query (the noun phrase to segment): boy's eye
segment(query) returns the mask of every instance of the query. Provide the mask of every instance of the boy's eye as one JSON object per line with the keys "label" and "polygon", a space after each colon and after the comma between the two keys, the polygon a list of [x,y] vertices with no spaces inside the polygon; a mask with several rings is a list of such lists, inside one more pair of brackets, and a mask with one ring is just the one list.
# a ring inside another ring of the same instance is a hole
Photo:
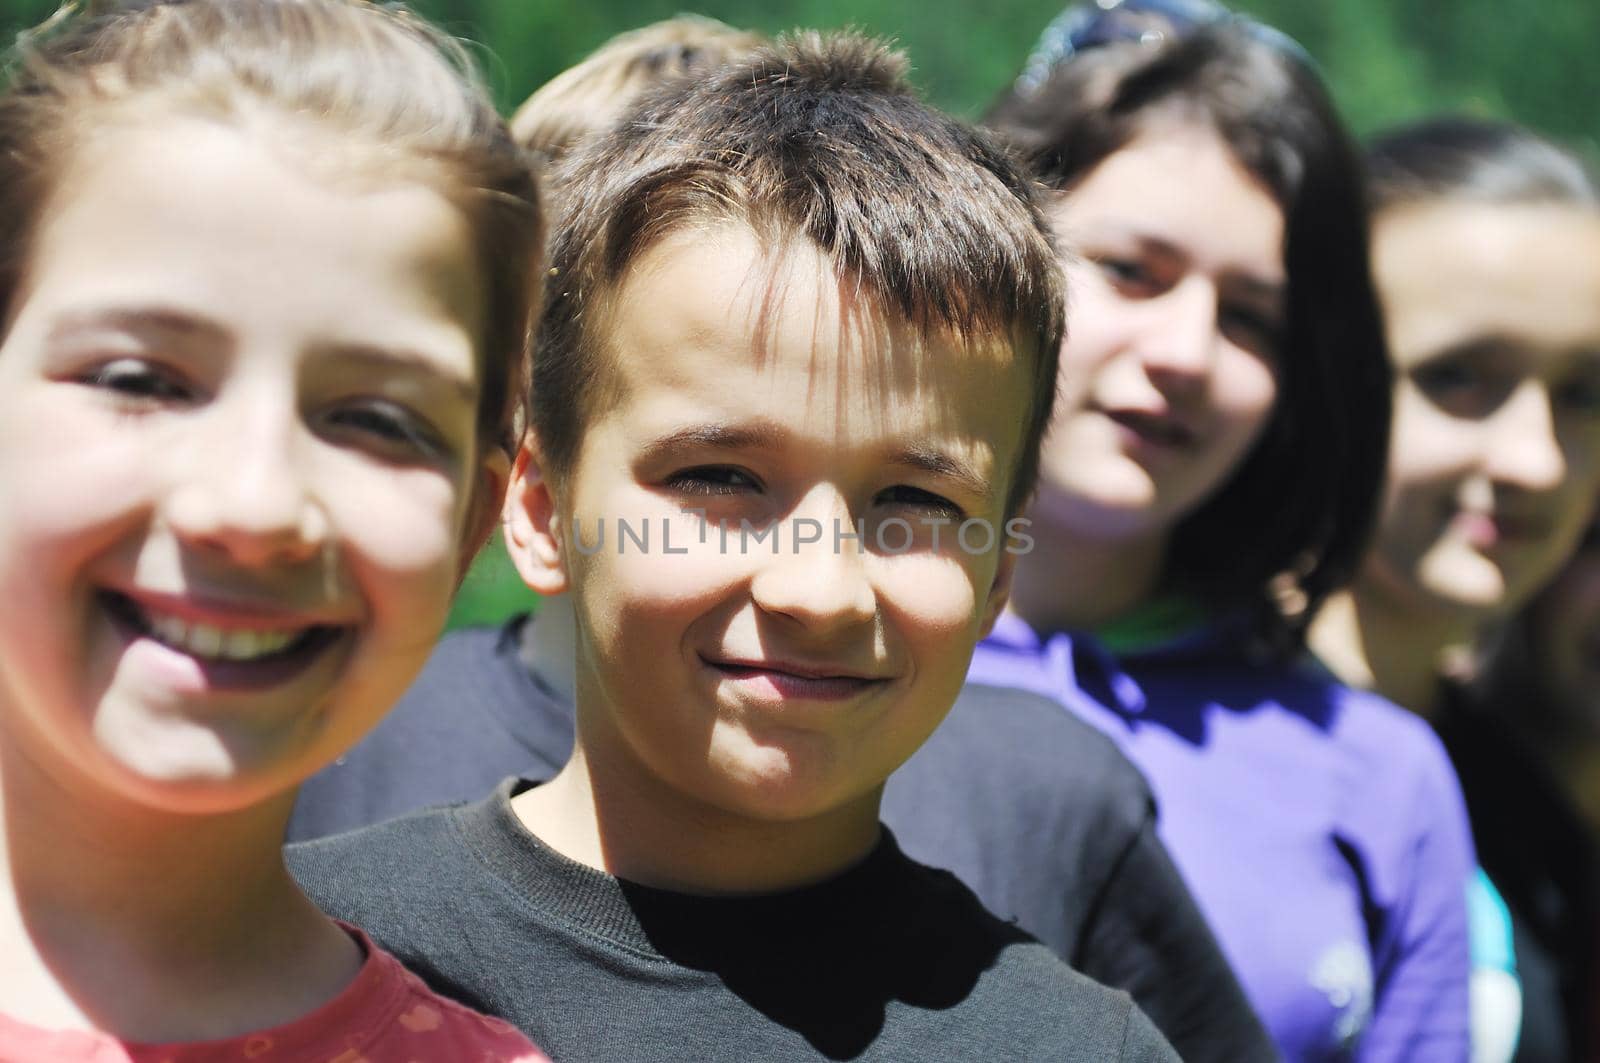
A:
{"label": "boy's eye", "polygon": [[176,374],[142,359],[129,357],[117,359],[103,363],[81,379],[90,386],[108,391],[122,398],[134,400],[169,401],[190,398],[190,389]]}
{"label": "boy's eye", "polygon": [[449,456],[450,448],[437,431],[417,414],[391,402],[372,400],[337,408],[328,417],[328,422],[336,428],[355,432],[372,440],[388,453],[437,458]]}
{"label": "boy's eye", "polygon": [[909,506],[936,513],[957,522],[964,520],[967,515],[958,505],[938,494],[919,488],[907,485],[896,485],[880,492],[877,497],[878,504]]}
{"label": "boy's eye", "polygon": [[758,489],[761,485],[753,476],[737,468],[726,466],[699,466],[678,471],[669,476],[665,482],[666,486],[685,494],[704,495],[730,495]]}

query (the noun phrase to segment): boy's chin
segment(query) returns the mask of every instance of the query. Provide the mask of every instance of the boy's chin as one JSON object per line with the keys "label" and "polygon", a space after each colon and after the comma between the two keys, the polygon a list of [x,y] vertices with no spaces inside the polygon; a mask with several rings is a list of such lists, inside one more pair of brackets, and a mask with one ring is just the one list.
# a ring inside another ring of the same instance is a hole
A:
{"label": "boy's chin", "polygon": [[821,763],[801,752],[764,747],[744,749],[737,758],[722,758],[712,800],[728,812],[750,820],[779,824],[798,824],[824,818],[860,816],[875,821],[884,780],[869,772],[845,771],[837,762]]}

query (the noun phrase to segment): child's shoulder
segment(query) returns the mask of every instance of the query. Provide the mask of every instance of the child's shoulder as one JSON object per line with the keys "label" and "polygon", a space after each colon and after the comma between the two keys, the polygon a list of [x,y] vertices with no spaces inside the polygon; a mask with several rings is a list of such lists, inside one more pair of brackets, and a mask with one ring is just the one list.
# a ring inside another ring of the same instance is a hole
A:
{"label": "child's shoulder", "polygon": [[[905,886],[896,917],[906,920],[901,929],[911,943],[901,960],[910,968],[921,969],[929,982],[919,991],[921,995],[959,992],[961,1021],[965,1037],[983,1058],[1049,1058],[1065,1060],[1149,1059],[1165,1060],[1178,1058],[1124,991],[1109,989],[1078,972],[1025,932],[988,911],[971,891],[952,874],[905,858]],[[966,985],[943,984],[954,977]]]}
{"label": "child's shoulder", "polygon": [[1315,657],[1306,652],[1287,656],[1253,651],[1237,642],[1220,637],[1194,651],[1137,655],[1124,660],[1127,672],[1153,702],[1204,702],[1243,712],[1262,712],[1299,718],[1304,727],[1333,742],[1342,755],[1360,757],[1374,770],[1408,772],[1419,769],[1431,772],[1448,762],[1436,737],[1426,721],[1375,693],[1345,684]]}
{"label": "child's shoulder", "polygon": [[1424,718],[1372,691],[1346,685],[1314,657],[1307,655],[1293,663],[1294,681],[1313,691],[1330,708],[1328,728],[1344,748],[1371,770],[1428,789],[1454,789],[1454,771],[1447,753],[1433,727]]}
{"label": "child's shoulder", "polygon": [[1071,881],[1098,880],[1107,862],[1117,859],[1154,817],[1154,798],[1144,776],[1110,738],[1051,699],[1024,690],[967,683],[950,714],[916,753],[889,778],[882,815],[910,854],[957,871],[968,881],[1038,874],[1045,868],[1058,895]]}
{"label": "child's shoulder", "polygon": [[383,944],[389,939],[376,929],[402,913],[433,910],[440,898],[475,886],[482,876],[465,822],[500,795],[509,780],[490,797],[478,803],[439,806],[414,812],[367,827],[287,846],[284,851],[286,866],[306,894],[328,914],[375,932]]}
{"label": "child's shoulder", "polygon": [[546,1056],[508,1021],[481,1013],[435,992],[391,955],[351,928],[362,939],[368,951],[368,960],[387,989],[381,1015],[375,1009],[373,1019],[382,1019],[362,1057],[375,1063],[421,1059],[446,1063],[546,1063]]}
{"label": "child's shoulder", "polygon": [[984,772],[990,785],[1037,794],[1037,787],[1028,784],[1049,779],[1055,792],[1094,798],[1098,803],[1142,810],[1151,798],[1147,781],[1110,738],[1051,698],[1018,688],[969,681],[962,689],[950,714],[908,764],[930,771],[936,761],[948,771]]}
{"label": "child's shoulder", "polygon": [[164,1043],[131,1043],[104,1032],[81,1030],[58,1031],[42,1029],[0,1014],[0,1060],[74,1059],[92,1063],[228,1063],[245,1059],[268,1063],[294,1063],[314,1059],[359,1059],[374,1063],[402,1063],[422,1059],[435,1063],[547,1063],[547,1057],[510,1023],[475,1011],[434,992],[395,958],[354,927],[344,925],[367,955],[355,979],[334,998],[303,1017],[274,1027],[219,1040]]}
{"label": "child's shoulder", "polygon": [[354,870],[353,863],[377,857],[390,857],[407,852],[419,859],[442,856],[450,847],[455,830],[453,822],[454,813],[465,805],[444,805],[425,808],[372,825],[285,846],[286,862],[298,878],[302,872],[313,874],[321,870],[342,867],[346,872]]}

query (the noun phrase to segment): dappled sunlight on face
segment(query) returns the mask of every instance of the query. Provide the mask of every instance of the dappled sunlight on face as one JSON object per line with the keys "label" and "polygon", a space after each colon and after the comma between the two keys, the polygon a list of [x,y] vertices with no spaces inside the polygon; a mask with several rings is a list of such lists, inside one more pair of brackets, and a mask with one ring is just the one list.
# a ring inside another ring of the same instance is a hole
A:
{"label": "dappled sunlight on face", "polygon": [[[625,283],[606,339],[619,399],[590,423],[575,467],[558,493],[565,526],[582,533],[564,543],[580,628],[579,713],[600,748],[586,748],[591,763],[626,756],[696,800],[759,819],[815,815],[873,791],[919,745],[953,703],[974,644],[1002,600],[1003,544],[955,534],[965,521],[1000,527],[1028,406],[1029,368],[1004,345],[972,346],[921,336],[858,306],[822,255],[802,242],[768,256],[752,232],[731,226],[673,236],[647,253]],[[655,535],[648,548],[637,540],[641,525]],[[634,527],[633,539],[617,538],[623,520]]]}

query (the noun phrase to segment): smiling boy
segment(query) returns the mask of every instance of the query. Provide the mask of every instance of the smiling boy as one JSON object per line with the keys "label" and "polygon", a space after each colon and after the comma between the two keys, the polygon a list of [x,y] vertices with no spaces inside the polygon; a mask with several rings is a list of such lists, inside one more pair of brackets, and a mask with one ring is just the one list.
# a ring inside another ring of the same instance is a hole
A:
{"label": "smiling boy", "polygon": [[540,786],[510,780],[485,802],[428,812],[293,850],[295,873],[325,908],[364,927],[440,986],[514,1020],[561,1059],[1020,1058],[1175,1059],[1129,998],[1081,978],[1026,936],[989,915],[955,878],[911,862],[878,823],[882,786],[950,711],[974,646],[1004,605],[1013,561],[1004,528],[1029,495],[1052,392],[1063,305],[1054,254],[1026,181],[982,138],[908,95],[900,58],[861,38],[803,35],[714,76],[648,100],[611,134],[580,150],[562,173],[551,298],[534,371],[531,428],[515,467],[507,533],[523,579],[543,594],[571,592],[577,618],[576,747],[564,770]]}

